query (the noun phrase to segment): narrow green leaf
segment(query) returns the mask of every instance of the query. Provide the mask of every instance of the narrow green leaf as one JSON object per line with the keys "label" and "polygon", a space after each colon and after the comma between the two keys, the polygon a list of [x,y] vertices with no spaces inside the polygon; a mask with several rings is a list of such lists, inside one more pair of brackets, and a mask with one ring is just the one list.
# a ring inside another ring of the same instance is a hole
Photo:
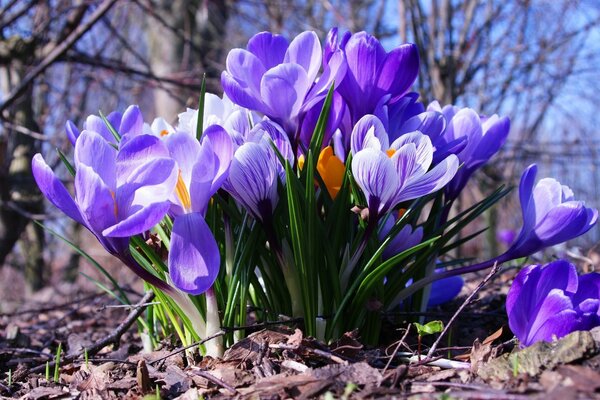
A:
{"label": "narrow green leaf", "polygon": [[75,169],[73,166],[64,154],[59,148],[56,148],[56,150],[60,159],[70,174],[70,175],[74,177],[76,173]]}
{"label": "narrow green leaf", "polygon": [[204,129],[203,122],[205,104],[206,86],[206,74],[204,73],[202,78],[201,87],[201,93],[199,99],[198,114],[196,130],[196,136],[197,140],[200,140]]}
{"label": "narrow green leaf", "polygon": [[99,114],[102,120],[108,129],[115,139],[118,144],[121,140],[121,136],[104,115],[100,110]]}

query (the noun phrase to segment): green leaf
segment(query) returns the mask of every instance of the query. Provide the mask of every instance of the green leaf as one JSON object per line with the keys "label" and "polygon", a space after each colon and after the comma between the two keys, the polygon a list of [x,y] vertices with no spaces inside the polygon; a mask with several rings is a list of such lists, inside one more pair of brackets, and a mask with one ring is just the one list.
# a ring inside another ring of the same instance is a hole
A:
{"label": "green leaf", "polygon": [[203,124],[204,110],[205,106],[206,84],[206,74],[203,74],[201,85],[201,93],[199,98],[198,115],[196,130],[196,136],[197,140],[200,140],[204,129]]}
{"label": "green leaf", "polygon": [[99,111],[99,114],[102,120],[108,129],[115,139],[118,144],[121,140],[121,136],[117,131],[107,119],[101,111]]}
{"label": "green leaf", "polygon": [[76,173],[75,169],[68,159],[66,157],[62,151],[58,148],[56,148],[56,150],[60,159],[70,174],[70,175],[74,177]]}
{"label": "green leaf", "polygon": [[422,325],[418,323],[413,323],[417,330],[419,336],[424,336],[432,334],[439,333],[443,331],[443,322],[439,320],[434,320]]}

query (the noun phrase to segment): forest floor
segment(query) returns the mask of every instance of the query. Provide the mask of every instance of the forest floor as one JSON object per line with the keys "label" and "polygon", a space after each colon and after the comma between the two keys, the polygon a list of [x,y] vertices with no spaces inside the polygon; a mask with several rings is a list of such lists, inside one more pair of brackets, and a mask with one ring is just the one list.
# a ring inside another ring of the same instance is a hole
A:
{"label": "forest floor", "polygon": [[[464,399],[507,399],[538,398],[562,400],[600,398],[600,329],[589,332],[577,332],[551,344],[541,343],[526,349],[518,349],[507,326],[504,298],[514,270],[493,277],[470,301],[465,302],[468,295],[476,290],[483,277],[476,277],[466,283],[461,296],[451,303],[424,313],[425,320],[442,320],[446,325],[455,314],[449,330],[439,343],[433,357],[426,356],[437,335],[423,338],[420,360],[418,355],[409,362],[407,353],[418,354],[418,337],[408,320],[415,315],[403,314],[385,315],[381,347],[365,346],[356,333],[350,332],[334,343],[325,344],[303,335],[299,327],[287,324],[259,325],[248,331],[249,335],[229,349],[221,359],[191,355],[167,342],[153,352],[145,353],[134,322],[142,308],[120,308],[109,295],[75,285],[50,288],[32,296],[16,310],[0,313],[0,397],[5,398],[44,399],[80,398],[211,399],[235,398],[270,399],[301,398],[345,399],[365,398]],[[54,367],[59,342],[62,350],[59,368]],[[149,299],[138,294],[137,301],[145,302]],[[459,314],[455,311],[462,305],[466,305]]]}

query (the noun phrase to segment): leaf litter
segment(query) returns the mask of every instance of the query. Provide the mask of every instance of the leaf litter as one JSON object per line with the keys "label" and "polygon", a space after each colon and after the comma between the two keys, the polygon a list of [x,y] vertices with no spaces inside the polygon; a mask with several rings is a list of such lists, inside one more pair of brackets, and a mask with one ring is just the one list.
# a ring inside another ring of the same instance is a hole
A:
{"label": "leaf litter", "polygon": [[[304,335],[298,327],[276,326],[251,333],[228,349],[221,359],[197,356],[191,358],[167,340],[154,352],[144,353],[134,325],[120,337],[120,346],[109,345],[85,361],[82,357],[60,366],[59,381],[53,382],[53,367],[47,380],[44,373],[31,373],[32,369],[52,360],[58,343],[63,343],[66,354],[75,354],[110,335],[127,315],[121,310],[101,306],[111,303],[109,297],[80,294],[81,300],[53,308],[45,304],[43,311],[0,315],[0,371],[0,395],[5,398],[40,399],[155,399],[159,395],[161,399],[280,399],[295,398],[350,399],[361,398],[380,399],[393,397],[421,399],[458,398],[489,399],[514,399],[540,397],[547,399],[600,398],[600,328],[587,332],[576,332],[552,343],[541,343],[519,350],[505,324],[505,316],[498,317],[503,306],[501,295],[491,287],[481,292],[478,300],[467,306],[450,331],[447,347],[438,347],[433,357],[427,360],[426,354],[436,335],[424,336],[421,362],[416,357],[418,339],[416,329],[407,332],[407,315],[386,315],[385,347],[365,346],[357,332],[348,332],[329,345]],[[430,364],[441,359],[468,362],[470,369],[444,368]],[[449,321],[456,303],[432,312],[427,318]]]}

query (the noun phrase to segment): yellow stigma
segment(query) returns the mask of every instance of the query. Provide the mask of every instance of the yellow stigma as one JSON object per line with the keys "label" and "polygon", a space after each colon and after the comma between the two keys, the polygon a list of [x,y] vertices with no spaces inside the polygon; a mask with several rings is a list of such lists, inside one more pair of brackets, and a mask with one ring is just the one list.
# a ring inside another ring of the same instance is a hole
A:
{"label": "yellow stigma", "polygon": [[178,178],[175,190],[177,196],[180,201],[182,206],[186,212],[191,212],[191,200],[189,192],[187,187],[183,180],[182,176],[181,171],[179,171]]}
{"label": "yellow stigma", "polygon": [[298,158],[297,162],[298,164],[299,169],[302,170],[304,166],[305,160],[305,158],[303,154],[301,154]]}
{"label": "yellow stigma", "polygon": [[339,158],[334,155],[333,149],[331,146],[327,146],[320,153],[317,164],[317,169],[332,199],[335,199],[340,190],[342,184],[345,171],[345,165]]}
{"label": "yellow stigma", "polygon": [[169,133],[169,131],[165,129],[164,129],[160,131],[160,136],[163,137],[168,135]]}
{"label": "yellow stigma", "polygon": [[396,150],[391,148],[387,150],[386,153],[390,159],[394,154],[395,154]]}
{"label": "yellow stigma", "polygon": [[113,211],[116,218],[118,218],[118,206],[116,200],[116,196],[115,192],[111,190],[110,193],[113,200],[114,205],[113,206]]}

